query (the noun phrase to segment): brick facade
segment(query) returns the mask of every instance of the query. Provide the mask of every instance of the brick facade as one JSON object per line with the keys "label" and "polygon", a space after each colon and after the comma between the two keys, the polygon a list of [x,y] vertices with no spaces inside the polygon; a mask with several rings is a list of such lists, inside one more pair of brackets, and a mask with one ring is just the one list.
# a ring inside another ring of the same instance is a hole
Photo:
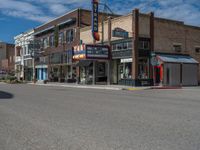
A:
{"label": "brick facade", "polygon": [[15,55],[14,45],[13,44],[9,44],[1,42],[0,45],[0,70],[2,69],[7,71],[9,72],[14,71],[15,59],[14,61]]}
{"label": "brick facade", "polygon": [[[129,38],[132,38],[134,46],[132,56],[133,59],[132,74],[133,79],[136,79],[137,70],[135,66],[137,66],[137,61],[134,60],[138,57],[137,50],[138,45],[137,38],[145,38],[150,40],[150,51],[177,54],[175,53],[184,54],[188,54],[194,58],[200,63],[200,52],[195,51],[196,48],[200,47],[200,27],[195,27],[183,24],[183,22],[166,19],[160,18],[156,18],[153,13],[147,14],[143,14],[139,13],[138,22],[137,21],[137,10],[134,10],[132,13],[125,16],[122,16],[112,19],[110,25],[112,30],[117,27],[123,29],[129,33]],[[87,27],[80,30],[80,37],[84,44],[91,44],[93,41],[91,34],[91,27]],[[112,37],[108,31],[109,26],[107,20],[104,23],[104,43],[108,43],[108,37],[111,37],[111,42],[119,40],[125,40],[121,38]],[[181,50],[182,51],[178,52],[174,50],[174,45],[181,45]],[[101,36],[101,24],[99,24],[100,34]],[[200,67],[199,69],[199,82],[200,80]],[[150,76],[152,76],[152,72],[150,69]]]}

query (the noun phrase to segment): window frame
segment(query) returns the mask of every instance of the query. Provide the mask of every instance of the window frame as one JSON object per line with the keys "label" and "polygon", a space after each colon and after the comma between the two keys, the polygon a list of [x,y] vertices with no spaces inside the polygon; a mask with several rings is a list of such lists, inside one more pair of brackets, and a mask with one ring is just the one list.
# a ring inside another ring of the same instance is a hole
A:
{"label": "window frame", "polygon": [[66,42],[68,43],[72,43],[74,41],[75,37],[75,30],[73,29],[69,29],[67,30],[66,31]]}
{"label": "window frame", "polygon": [[196,46],[195,48],[195,52],[196,54],[200,54],[200,46]]}
{"label": "window frame", "polygon": [[[182,44],[173,44],[173,51],[177,52],[181,52],[182,50]],[[180,47],[180,49],[175,49],[178,47]]]}

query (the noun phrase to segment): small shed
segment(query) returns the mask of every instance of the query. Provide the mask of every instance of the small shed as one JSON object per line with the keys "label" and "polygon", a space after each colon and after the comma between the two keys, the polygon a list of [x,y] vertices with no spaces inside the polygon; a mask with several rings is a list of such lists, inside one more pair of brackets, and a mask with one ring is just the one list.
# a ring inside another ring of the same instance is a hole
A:
{"label": "small shed", "polygon": [[198,68],[199,62],[195,60],[195,59],[188,55],[168,54],[158,53],[160,54],[156,54],[156,58],[158,62],[157,64],[159,65],[155,66],[154,67],[154,79],[156,84],[162,84],[168,86],[197,86],[198,84]]}

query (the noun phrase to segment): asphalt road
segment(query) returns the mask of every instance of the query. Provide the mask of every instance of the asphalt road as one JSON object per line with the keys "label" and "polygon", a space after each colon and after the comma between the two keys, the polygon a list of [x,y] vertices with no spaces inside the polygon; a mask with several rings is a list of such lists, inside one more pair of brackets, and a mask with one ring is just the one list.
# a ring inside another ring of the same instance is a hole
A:
{"label": "asphalt road", "polygon": [[0,150],[200,150],[200,88],[183,89],[175,90],[154,90],[132,91],[117,91],[105,90],[83,89],[55,87],[49,87],[29,85],[6,85],[0,84]]}

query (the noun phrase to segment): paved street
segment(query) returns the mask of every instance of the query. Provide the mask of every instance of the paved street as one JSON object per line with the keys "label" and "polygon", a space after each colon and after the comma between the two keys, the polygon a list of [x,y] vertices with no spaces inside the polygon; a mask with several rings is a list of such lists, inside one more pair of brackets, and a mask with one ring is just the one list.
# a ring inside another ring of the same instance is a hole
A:
{"label": "paved street", "polygon": [[67,88],[61,87],[50,87],[31,85],[12,85],[0,84],[0,150],[200,150],[200,88],[191,88],[172,90],[150,90],[128,91],[118,91],[90,89]]}

